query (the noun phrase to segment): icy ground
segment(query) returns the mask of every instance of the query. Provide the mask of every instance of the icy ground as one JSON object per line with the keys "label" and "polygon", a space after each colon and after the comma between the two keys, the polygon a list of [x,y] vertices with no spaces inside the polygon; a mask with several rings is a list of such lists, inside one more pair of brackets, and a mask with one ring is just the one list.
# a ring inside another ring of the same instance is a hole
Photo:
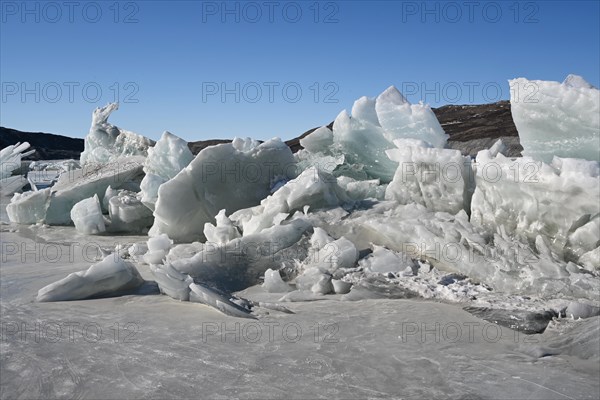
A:
{"label": "icy ground", "polygon": [[[144,289],[151,294],[69,302],[41,303],[34,301],[39,288],[56,281],[70,273],[87,269],[100,248],[110,250],[117,243],[146,242],[147,236],[83,236],[72,227],[21,226],[16,233],[7,225],[0,225],[2,249],[14,244],[34,251],[14,255],[2,254],[0,296],[2,327],[0,381],[2,398],[211,398],[304,398],[569,399],[596,399],[600,397],[599,317],[576,321],[565,319],[552,322],[543,335],[525,335],[485,321],[453,305],[421,300],[363,300],[356,302],[339,302],[337,295],[327,296],[325,301],[284,303],[294,314],[264,312],[257,321],[230,317],[203,305],[173,300],[167,296],[154,294],[152,287]],[[239,293],[248,299],[275,302],[282,294],[270,294],[257,285]],[[137,265],[144,279],[153,280],[148,266]],[[7,221],[3,197],[1,221]]]}

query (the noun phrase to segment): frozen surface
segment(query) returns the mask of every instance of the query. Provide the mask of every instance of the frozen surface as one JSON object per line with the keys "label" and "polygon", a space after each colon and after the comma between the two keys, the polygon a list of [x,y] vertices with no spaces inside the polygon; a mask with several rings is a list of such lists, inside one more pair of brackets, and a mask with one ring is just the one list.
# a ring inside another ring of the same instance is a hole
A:
{"label": "frozen surface", "polygon": [[169,132],[165,131],[154,147],[148,149],[148,156],[145,162],[144,167],[145,176],[141,183],[142,195],[141,201],[153,210],[158,197],[158,190],[161,184],[173,178],[194,159],[186,141]]}
{"label": "frozen surface", "polygon": [[280,180],[288,180],[295,177],[295,161],[289,148],[280,140],[276,138],[260,144],[254,140],[237,138],[231,143],[208,147],[201,151],[191,163],[171,180],[161,185],[154,213],[155,221],[149,234],[154,235],[165,233],[172,239],[178,241],[204,240],[204,226],[206,222],[215,223],[215,217],[220,210],[225,209],[228,215],[240,209],[258,205],[260,201],[269,195],[272,186]]}
{"label": "frozen surface", "polygon": [[99,200],[97,195],[80,201],[74,205],[70,213],[71,218],[74,223],[75,227],[79,232],[90,235],[105,232],[106,228]]}
{"label": "frozen surface", "polygon": [[[68,273],[84,270],[90,265],[78,254],[72,261],[53,264],[11,256],[2,266],[0,300],[3,328],[0,376],[3,398],[68,398],[85,396],[91,398],[195,398],[200,391],[205,398],[283,398],[346,398],[350,399],[399,397],[456,399],[483,398],[529,399],[599,398],[600,392],[598,358],[598,317],[580,321],[563,320],[550,326],[542,335],[524,335],[487,322],[452,305],[425,301],[380,299],[355,302],[338,302],[331,297],[323,301],[285,304],[295,314],[275,313],[264,314],[257,320],[245,320],[225,315],[198,304],[176,302],[166,296],[128,296],[62,303],[39,303],[33,301],[40,287],[63,278]],[[255,301],[275,301],[281,294],[269,294],[259,287],[253,287],[240,294]],[[2,232],[1,241],[21,241],[31,247],[35,243],[14,233]],[[22,334],[22,324],[33,331],[39,326],[37,340],[33,333]],[[151,279],[151,271],[146,267],[141,269],[142,276]],[[63,244],[63,261],[68,261],[68,245]],[[51,228],[55,238],[62,229],[73,228]],[[263,334],[257,339],[254,333],[258,327]],[[63,327],[57,337],[56,323]],[[72,339],[67,325],[72,325]]]}
{"label": "frozen surface", "polygon": [[88,134],[85,138],[84,150],[81,155],[80,159],[81,165],[99,163],[106,163],[114,161],[125,156],[146,156],[149,147],[154,146],[154,141],[140,135],[117,127],[109,123],[108,119],[111,113],[118,109],[118,103],[110,103],[105,106],[97,108],[93,111],[91,128]]}
{"label": "frozen surface", "polygon": [[554,156],[566,158],[580,158],[591,160],[600,161],[600,91],[589,84],[581,77],[570,75],[563,83],[537,80],[531,81],[524,78],[510,80],[511,94],[511,112],[524,150],[523,155],[550,163]]}
{"label": "frozen surface", "polygon": [[37,301],[42,302],[77,300],[100,296],[114,295],[135,290],[145,282],[133,265],[112,254],[103,259],[102,261],[89,267],[86,271],[71,273],[65,278],[46,286],[39,290],[37,297]]}

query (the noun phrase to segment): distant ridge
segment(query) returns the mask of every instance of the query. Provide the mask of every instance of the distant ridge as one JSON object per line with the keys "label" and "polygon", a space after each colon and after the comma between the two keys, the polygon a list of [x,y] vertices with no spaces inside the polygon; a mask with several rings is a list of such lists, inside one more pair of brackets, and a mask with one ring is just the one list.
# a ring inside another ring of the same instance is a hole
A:
{"label": "distant ridge", "polygon": [[[459,149],[463,154],[474,156],[481,150],[489,148],[497,139],[502,139],[507,146],[507,156],[520,156],[522,150],[516,128],[512,119],[509,100],[480,105],[448,105],[432,109],[446,133],[451,137],[448,143],[449,148]],[[37,152],[27,159],[36,160],[63,159],[72,158],[77,160],[84,147],[84,140],[58,135],[40,132],[35,133],[0,127],[0,148],[20,142],[28,141]],[[214,139],[188,142],[192,153],[196,154],[206,147],[232,141],[225,139]],[[312,132],[317,128],[312,128],[299,136],[285,142],[294,153],[303,148],[298,141]],[[333,121],[327,126],[332,127]]]}

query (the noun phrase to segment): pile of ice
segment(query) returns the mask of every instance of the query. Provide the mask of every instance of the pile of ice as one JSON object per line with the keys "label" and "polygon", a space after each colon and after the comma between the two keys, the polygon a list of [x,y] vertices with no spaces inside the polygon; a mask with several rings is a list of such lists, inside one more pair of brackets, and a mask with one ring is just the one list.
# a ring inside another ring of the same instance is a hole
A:
{"label": "pile of ice", "polygon": [[[528,156],[514,159],[505,157],[501,140],[472,160],[458,151],[444,148],[447,138],[428,105],[411,105],[393,86],[374,99],[363,97],[355,102],[351,116],[344,111],[334,120],[333,131],[323,126],[300,141],[305,148],[295,156],[279,138],[263,142],[237,138],[231,143],[207,147],[193,158],[186,142],[167,132],[146,156],[126,157],[118,155],[144,148],[128,134],[116,128],[116,152],[107,156],[110,161],[90,168],[95,172],[89,179],[82,169],[62,174],[57,185],[47,190],[16,195],[7,209],[12,222],[74,223],[78,230],[87,234],[119,231],[145,234],[150,225],[148,245],[116,251],[138,263],[148,263],[161,292],[178,300],[202,302],[235,316],[248,316],[250,305],[227,294],[262,282],[266,292],[281,293],[281,301],[317,300],[331,296],[344,300],[380,297],[423,297],[481,306],[494,296],[552,300],[552,315],[560,315],[572,301],[598,304],[600,285],[600,166],[599,161],[559,157],[557,143],[550,142],[537,153],[554,155],[547,163]],[[573,77],[537,105],[547,114],[546,119],[564,118],[572,132],[592,132],[596,120],[586,108],[595,91]],[[105,126],[110,107],[95,111],[94,126]],[[514,113],[527,112],[531,122],[536,116],[535,111],[524,111],[529,105],[515,104]],[[108,166],[134,160],[137,165],[112,171]],[[96,143],[100,127],[90,133],[90,143]],[[565,132],[560,138],[575,144]],[[517,127],[525,137],[529,128]],[[589,140],[591,134],[574,133]],[[600,151],[598,140],[591,150]],[[586,156],[578,150],[572,155]]]}
{"label": "pile of ice", "polygon": [[600,139],[600,91],[587,82],[581,76],[569,75],[563,83],[537,80],[531,81],[524,78],[510,80],[511,106],[512,116],[519,134],[521,144],[524,148],[523,155],[531,157],[549,164],[554,156],[600,161],[600,153],[598,146]]}
{"label": "pile of ice", "polygon": [[383,183],[391,182],[398,164],[386,156],[386,151],[395,148],[394,139],[417,139],[429,143],[432,147],[443,148],[448,138],[441,127],[430,107],[424,104],[410,104],[406,99],[393,85],[376,98],[362,97],[354,103],[351,117],[344,109],[335,120],[331,131],[326,126],[318,129],[300,141],[305,150],[301,151],[297,156],[306,166],[314,165],[327,172],[333,172],[337,177],[342,175],[363,180],[368,179],[378,179]]}
{"label": "pile of ice", "polygon": [[108,119],[111,113],[118,109],[118,103],[111,103],[105,106],[97,108],[93,113],[92,120],[92,124],[88,134],[85,138],[84,149],[80,157],[80,161],[82,166],[88,163],[106,163],[114,161],[124,156],[146,156],[148,148],[154,145],[154,141],[140,135],[117,127],[109,123]]}
{"label": "pile of ice", "polygon": [[291,150],[278,138],[261,143],[256,140],[235,138],[232,143],[221,144],[203,149],[186,168],[182,170],[174,177],[160,186],[154,212],[155,221],[150,231],[151,237],[164,233],[176,241],[206,240],[203,233],[205,222],[213,223],[218,212],[223,209],[230,214],[240,209],[257,205],[271,193],[271,189],[281,181],[287,181],[295,177],[296,169],[295,162]]}

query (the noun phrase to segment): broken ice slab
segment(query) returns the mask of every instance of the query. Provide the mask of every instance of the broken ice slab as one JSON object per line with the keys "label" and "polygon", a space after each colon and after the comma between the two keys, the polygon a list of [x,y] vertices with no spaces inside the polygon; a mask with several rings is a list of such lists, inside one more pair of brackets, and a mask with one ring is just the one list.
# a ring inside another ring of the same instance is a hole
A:
{"label": "broken ice slab", "polygon": [[106,229],[98,196],[95,194],[94,196],[80,201],[75,204],[71,210],[70,215],[75,225],[76,230],[82,233],[91,235],[105,232]]}
{"label": "broken ice slab", "polygon": [[158,191],[161,184],[173,178],[192,161],[194,157],[190,150],[186,141],[169,132],[165,131],[158,142],[152,147],[148,149],[148,156],[144,164],[144,168],[145,176],[141,183],[142,196],[141,201],[151,209],[154,210],[155,204],[158,198]]}
{"label": "broken ice slab", "polygon": [[554,156],[566,158],[580,158],[588,160],[600,161],[600,91],[589,84],[583,78],[571,75],[562,83],[521,78],[510,80],[511,108],[512,117],[518,131],[521,144],[524,149],[522,154],[547,163],[551,163]]}
{"label": "broken ice slab", "polygon": [[36,301],[45,302],[75,300],[87,299],[93,297],[114,296],[133,293],[137,289],[141,287],[145,282],[135,267],[122,259],[115,254],[111,254],[98,263],[93,265],[85,271],[78,272],[69,274],[66,278],[53,283],[39,290]]}
{"label": "broken ice slab", "polygon": [[173,178],[160,186],[154,212],[155,222],[150,231],[151,236],[166,233],[172,240],[183,241],[206,240],[203,232],[205,223],[214,223],[216,214],[224,208],[228,215],[240,209],[256,206],[270,194],[271,187],[280,180],[288,180],[295,177],[295,161],[290,149],[278,138],[272,139],[261,144],[254,140],[236,138],[232,143],[222,144],[203,149],[190,164]]}

